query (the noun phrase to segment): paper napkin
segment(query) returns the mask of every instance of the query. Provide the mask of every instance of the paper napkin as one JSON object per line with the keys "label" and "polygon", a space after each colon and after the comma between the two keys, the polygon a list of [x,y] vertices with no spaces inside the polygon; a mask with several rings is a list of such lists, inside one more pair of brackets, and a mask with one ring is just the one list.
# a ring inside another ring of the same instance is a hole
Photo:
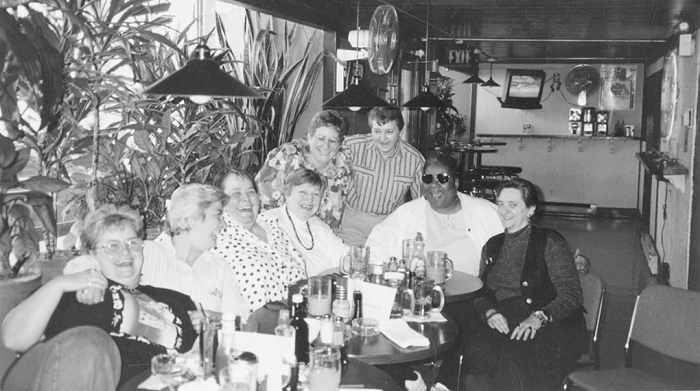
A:
{"label": "paper napkin", "polygon": [[418,346],[425,347],[430,345],[430,340],[408,326],[408,324],[402,319],[390,319],[380,323],[380,330],[387,338],[401,347],[406,348],[410,346]]}

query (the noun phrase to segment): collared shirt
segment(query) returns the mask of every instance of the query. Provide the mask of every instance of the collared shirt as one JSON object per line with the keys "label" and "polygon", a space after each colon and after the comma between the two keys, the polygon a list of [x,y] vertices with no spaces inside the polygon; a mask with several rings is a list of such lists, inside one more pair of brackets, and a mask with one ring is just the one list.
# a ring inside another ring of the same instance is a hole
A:
{"label": "collared shirt", "polygon": [[243,294],[253,311],[272,301],[287,300],[289,284],[307,277],[303,260],[285,233],[279,228],[277,219],[271,216],[258,215],[256,221],[266,232],[267,242],[262,240],[240,224],[228,213],[223,213],[226,228],[219,233],[214,251],[222,257],[233,271],[238,280]]}
{"label": "collared shirt", "polygon": [[[144,241],[144,263],[142,268],[140,284],[169,289],[186,294],[196,303],[200,303],[205,310],[220,312],[233,312],[246,320],[251,311],[240,290],[238,282],[232,270],[219,256],[210,250],[204,251],[192,266],[179,258],[168,234],[163,232],[153,241]],[[95,259],[88,255],[83,255],[68,262],[64,270],[64,274],[76,273],[91,268],[99,269],[99,265]]]}
{"label": "collared shirt", "polygon": [[422,195],[421,178],[425,160],[418,150],[403,140],[399,140],[398,148],[395,154],[389,158],[385,158],[372,142],[372,134],[348,136],[345,141],[352,154],[354,175],[350,183],[347,200],[348,205],[363,212],[384,215],[392,213],[395,209],[404,203],[406,191],[410,191],[412,198],[417,199]]}
{"label": "collared shirt", "polygon": [[[284,196],[284,180],[289,173],[295,169],[304,168],[315,170],[307,139],[295,139],[290,142],[279,146],[268,154],[267,159],[256,176],[255,180],[257,184],[262,208],[266,211],[283,205],[285,201]],[[322,174],[326,179],[328,184],[322,198],[321,205],[316,215],[334,230],[338,228],[344,207],[348,184],[353,173],[349,150],[342,143],[337,154],[331,161],[329,168]]]}
{"label": "collared shirt", "polygon": [[286,205],[281,207],[264,212],[264,215],[272,216],[278,219],[280,228],[284,230],[296,249],[297,249],[304,259],[306,264],[306,271],[308,276],[315,276],[325,270],[339,266],[341,257],[348,251],[349,247],[343,243],[342,239],[335,235],[328,225],[315,216],[313,216],[306,222],[298,218],[293,213],[286,211]]}

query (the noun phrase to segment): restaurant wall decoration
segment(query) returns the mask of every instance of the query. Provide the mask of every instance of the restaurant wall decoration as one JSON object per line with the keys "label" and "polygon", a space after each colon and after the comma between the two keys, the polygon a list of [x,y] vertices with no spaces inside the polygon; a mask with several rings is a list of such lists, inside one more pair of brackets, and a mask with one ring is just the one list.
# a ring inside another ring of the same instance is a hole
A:
{"label": "restaurant wall decoration", "polygon": [[601,76],[602,84],[600,100],[600,108],[610,110],[633,110],[635,102],[635,89],[637,73],[637,65],[615,65],[603,64],[601,67]]}

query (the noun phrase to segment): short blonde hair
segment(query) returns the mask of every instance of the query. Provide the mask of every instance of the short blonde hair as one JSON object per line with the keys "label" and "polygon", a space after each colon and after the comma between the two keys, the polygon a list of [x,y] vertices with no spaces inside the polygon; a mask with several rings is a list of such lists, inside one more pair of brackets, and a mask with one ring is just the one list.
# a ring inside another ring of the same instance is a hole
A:
{"label": "short blonde hair", "polygon": [[228,201],[229,197],[218,188],[210,185],[198,184],[187,184],[180,187],[173,192],[167,212],[167,224],[166,228],[171,236],[190,231],[196,222],[203,220],[205,217],[206,209],[216,202],[221,202],[224,206]]}
{"label": "short blonde hair", "polygon": [[115,228],[130,228],[134,230],[139,238],[143,238],[143,220],[141,215],[136,211],[126,206],[117,206],[113,204],[105,204],[97,210],[86,215],[84,219],[84,225],[80,235],[81,243],[84,250],[94,250],[99,239],[106,231]]}

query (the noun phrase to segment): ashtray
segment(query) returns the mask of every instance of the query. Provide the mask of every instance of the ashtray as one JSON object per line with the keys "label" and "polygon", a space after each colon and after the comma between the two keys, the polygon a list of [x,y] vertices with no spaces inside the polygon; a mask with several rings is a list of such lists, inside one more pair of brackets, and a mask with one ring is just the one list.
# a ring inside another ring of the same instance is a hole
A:
{"label": "ashtray", "polygon": [[358,335],[364,337],[369,337],[374,336],[379,334],[379,323],[377,320],[370,318],[358,318],[351,321],[351,327],[353,335]]}

